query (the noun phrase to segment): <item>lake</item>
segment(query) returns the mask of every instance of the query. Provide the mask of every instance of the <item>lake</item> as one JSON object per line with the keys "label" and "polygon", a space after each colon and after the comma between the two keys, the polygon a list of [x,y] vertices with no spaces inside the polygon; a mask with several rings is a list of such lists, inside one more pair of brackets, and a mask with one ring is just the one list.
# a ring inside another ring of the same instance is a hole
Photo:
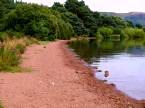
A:
{"label": "lake", "polygon": [[[111,84],[115,84],[117,88],[125,93],[129,96],[139,100],[145,99],[145,40],[102,40],[104,41],[91,39],[87,40],[83,39],[85,40],[79,40],[73,41],[70,43],[70,47],[83,59],[87,62],[90,66],[99,68],[97,69],[95,73],[95,77],[102,80],[107,80],[107,82],[105,83]],[[104,71],[109,71],[109,76],[107,77],[104,76]],[[98,70],[100,70],[103,72],[98,72]]]}

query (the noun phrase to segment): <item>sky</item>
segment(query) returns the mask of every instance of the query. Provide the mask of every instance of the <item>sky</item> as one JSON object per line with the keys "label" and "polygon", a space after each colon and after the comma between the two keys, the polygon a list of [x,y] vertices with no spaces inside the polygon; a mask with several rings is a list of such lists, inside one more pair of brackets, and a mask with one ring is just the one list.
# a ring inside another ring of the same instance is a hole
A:
{"label": "sky", "polygon": [[[135,12],[145,12],[145,0],[84,0],[86,4],[87,5],[89,6],[91,10],[95,11],[104,12],[116,12],[120,13]],[[63,3],[67,0],[22,0],[25,2],[29,2],[41,4],[45,5],[52,6],[54,2],[58,2]]]}

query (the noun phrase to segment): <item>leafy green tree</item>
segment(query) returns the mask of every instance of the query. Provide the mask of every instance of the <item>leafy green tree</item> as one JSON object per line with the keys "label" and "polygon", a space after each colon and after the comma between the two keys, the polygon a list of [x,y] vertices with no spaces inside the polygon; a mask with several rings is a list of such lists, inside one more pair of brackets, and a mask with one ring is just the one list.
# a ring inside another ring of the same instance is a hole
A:
{"label": "leafy green tree", "polygon": [[71,24],[65,22],[62,18],[60,13],[50,9],[46,7],[33,4],[18,4],[16,8],[10,12],[4,17],[3,24],[3,30],[13,30],[18,32],[22,32],[28,35],[31,35],[44,40],[55,39],[57,38],[62,39],[69,39],[73,34],[73,29],[71,25]]}
{"label": "leafy green tree", "polygon": [[127,20],[126,23],[127,21],[128,27],[134,27],[134,25],[131,21]]}
{"label": "leafy green tree", "polygon": [[143,28],[144,27],[140,24],[136,24],[135,27],[139,28]]}
{"label": "leafy green tree", "polygon": [[79,3],[77,0],[67,0],[65,4],[65,8],[70,12],[74,13],[74,14],[78,15]]}
{"label": "leafy green tree", "polygon": [[67,12],[67,10],[63,5],[58,2],[55,2],[52,7],[52,9],[57,11],[61,13]]}
{"label": "leafy green tree", "polygon": [[[127,37],[128,33],[128,32],[126,34],[126,31],[122,29],[130,27],[134,27],[134,26],[131,21],[126,21],[119,17],[111,16],[100,15],[100,13],[91,11],[89,7],[86,5],[84,1],[72,0],[67,0],[65,4],[64,5],[59,3],[60,2],[55,2],[53,6],[49,8],[45,6],[33,4],[28,4],[21,2],[15,2],[14,4],[14,0],[1,0],[0,3],[0,31],[8,31],[12,32],[17,33],[21,32],[23,34],[29,35],[45,40],[52,40],[57,38],[60,39],[68,39],[72,36],[80,36],[84,35],[95,36],[97,31],[97,35],[108,36],[113,31],[114,34],[121,34]],[[133,33],[137,35],[137,33],[141,35],[139,36],[144,35],[142,31],[138,30],[133,30]],[[141,28],[140,25],[136,25],[137,28]],[[127,31],[132,32],[132,30],[127,30]]]}
{"label": "leafy green tree", "polygon": [[103,28],[99,28],[97,34],[99,33],[103,38],[107,38],[111,36],[113,34],[113,30],[111,28],[105,27],[101,27]]}
{"label": "leafy green tree", "polygon": [[94,16],[92,11],[90,10],[88,6],[85,5],[84,1],[80,1],[80,2],[77,0],[67,0],[65,6],[67,10],[75,14],[83,21],[84,25],[88,30],[90,36],[94,36],[98,27],[97,25],[98,23],[97,24],[98,19],[97,21]]}
{"label": "leafy green tree", "polygon": [[61,13],[62,16],[64,21],[68,22],[72,25],[74,32],[75,35],[79,36],[84,35],[88,35],[88,31],[85,27],[83,21],[79,18],[78,17],[78,16],[70,12],[61,4],[56,2],[57,3],[54,3],[53,7],[52,5],[52,9],[53,9]]}
{"label": "leafy green tree", "polygon": [[72,26],[74,30],[75,34],[75,35],[79,36],[84,35],[88,35],[88,31],[85,27],[82,20],[80,19],[75,15],[69,12],[65,12],[67,13],[64,13],[65,17],[67,17],[69,22]]}
{"label": "leafy green tree", "polygon": [[117,28],[115,27],[119,28],[123,28],[129,26],[128,22],[124,21],[122,18],[113,16],[101,16],[101,17],[100,21],[99,26],[111,26]]}
{"label": "leafy green tree", "polygon": [[133,28],[125,28],[123,31],[125,35],[131,39],[140,38],[145,38],[145,31],[144,33],[143,29]]}
{"label": "leafy green tree", "polygon": [[0,18],[2,18],[5,14],[9,12],[9,10],[13,8],[14,6],[14,0],[0,0]]}

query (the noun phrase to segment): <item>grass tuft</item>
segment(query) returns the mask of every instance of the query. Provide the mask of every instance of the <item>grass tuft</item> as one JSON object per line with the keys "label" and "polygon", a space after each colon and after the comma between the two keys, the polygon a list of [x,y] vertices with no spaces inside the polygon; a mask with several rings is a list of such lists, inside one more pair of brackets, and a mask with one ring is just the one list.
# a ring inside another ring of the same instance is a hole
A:
{"label": "grass tuft", "polygon": [[5,108],[1,105],[1,101],[0,104],[0,108]]}
{"label": "grass tuft", "polygon": [[25,38],[21,38],[19,39],[15,38],[11,39],[9,38],[1,43],[0,52],[0,71],[16,72],[21,72],[22,68],[20,67],[19,67],[21,56],[21,54],[23,54],[25,50],[26,46],[31,45],[29,44],[33,44],[32,43],[31,39],[26,38],[24,37]]}

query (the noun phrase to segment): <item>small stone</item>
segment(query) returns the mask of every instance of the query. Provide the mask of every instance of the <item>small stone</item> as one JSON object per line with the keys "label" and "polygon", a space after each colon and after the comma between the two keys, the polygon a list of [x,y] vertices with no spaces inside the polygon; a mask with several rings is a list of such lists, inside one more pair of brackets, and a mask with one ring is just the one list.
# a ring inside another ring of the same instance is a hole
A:
{"label": "small stone", "polygon": [[80,73],[77,71],[75,71],[75,73]]}
{"label": "small stone", "polygon": [[109,75],[109,71],[105,71],[104,77],[108,77]]}
{"label": "small stone", "polygon": [[98,67],[94,67],[94,69],[98,69]]}
{"label": "small stone", "polygon": [[43,46],[43,48],[46,48],[46,46]]}
{"label": "small stone", "polygon": [[97,70],[97,72],[102,72],[102,70]]}
{"label": "small stone", "polygon": [[112,83],[110,85],[114,87],[116,87],[116,85]]}

